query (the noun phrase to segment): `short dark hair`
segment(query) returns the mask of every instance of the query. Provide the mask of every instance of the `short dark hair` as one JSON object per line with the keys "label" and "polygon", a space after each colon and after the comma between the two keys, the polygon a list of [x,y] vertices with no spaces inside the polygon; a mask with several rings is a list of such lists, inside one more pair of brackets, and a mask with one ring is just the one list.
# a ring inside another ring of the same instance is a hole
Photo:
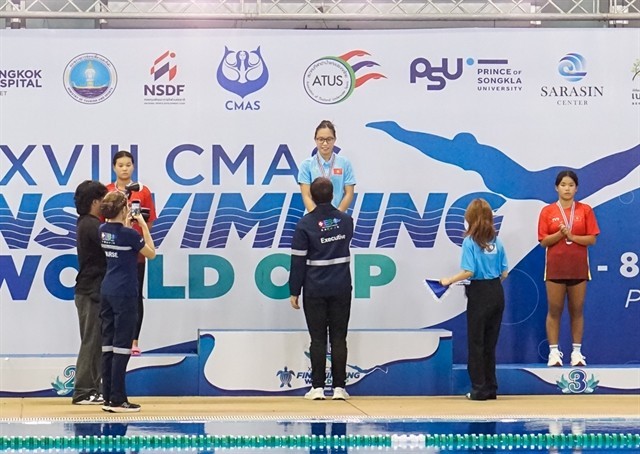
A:
{"label": "short dark hair", "polygon": [[78,215],[85,215],[90,213],[93,201],[98,200],[102,200],[108,191],[105,185],[104,185],[98,181],[92,180],[85,180],[77,186],[74,195],[74,202]]}
{"label": "short dark hair", "polygon": [[129,151],[123,150],[121,150],[114,154],[114,155],[112,159],[112,165],[114,166],[116,165],[116,161],[121,158],[130,158],[132,162],[132,164],[136,164],[133,155]]}
{"label": "short dark hair", "polygon": [[311,184],[310,188],[311,196],[315,204],[326,203],[331,202],[333,197],[333,186],[332,182],[328,178],[322,177],[317,177]]}
{"label": "short dark hair", "polygon": [[555,185],[556,186],[558,186],[564,177],[568,177],[572,179],[577,187],[578,185],[578,177],[576,173],[570,170],[564,170],[560,172],[559,172],[556,178]]}

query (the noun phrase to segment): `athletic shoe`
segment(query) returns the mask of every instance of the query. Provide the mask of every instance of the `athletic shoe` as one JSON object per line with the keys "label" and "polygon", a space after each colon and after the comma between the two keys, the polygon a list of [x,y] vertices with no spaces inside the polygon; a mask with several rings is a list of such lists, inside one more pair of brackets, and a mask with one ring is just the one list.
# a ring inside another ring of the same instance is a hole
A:
{"label": "athletic shoe", "polygon": [[489,399],[489,397],[481,395],[475,394],[471,394],[473,393],[469,392],[465,394],[465,396],[468,400],[477,401],[485,401]]}
{"label": "athletic shoe", "polygon": [[135,412],[139,412],[141,408],[140,405],[128,402],[123,402],[122,404],[118,405],[111,404],[108,411],[114,413],[122,413]]}
{"label": "athletic shoe", "polygon": [[563,355],[561,351],[557,350],[552,350],[549,355],[548,360],[547,366],[550,367],[561,367],[563,364],[562,359]]}
{"label": "athletic shoe", "polygon": [[111,410],[110,402],[105,401],[105,402],[102,407],[102,410],[106,412],[110,412]]}
{"label": "athletic shoe", "polygon": [[317,388],[313,388],[308,392],[305,394],[304,398],[308,400],[325,400],[324,389],[319,387]]}
{"label": "athletic shoe", "polygon": [[576,367],[583,367],[587,365],[586,363],[586,359],[580,352],[574,351],[571,354],[571,366]]}
{"label": "athletic shoe", "polygon": [[104,404],[104,400],[101,394],[93,394],[88,396],[87,396],[82,399],[76,401],[72,401],[72,404],[77,405],[100,405]]}
{"label": "athletic shoe", "polygon": [[333,395],[332,400],[347,400],[351,397],[350,396],[346,391],[345,389],[340,387],[336,387],[333,391]]}

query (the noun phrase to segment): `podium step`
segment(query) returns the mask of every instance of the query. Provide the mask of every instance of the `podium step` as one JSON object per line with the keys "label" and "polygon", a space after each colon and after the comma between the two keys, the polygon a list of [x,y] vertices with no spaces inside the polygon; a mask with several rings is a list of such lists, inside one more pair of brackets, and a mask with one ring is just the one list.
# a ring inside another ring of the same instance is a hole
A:
{"label": "podium step", "polygon": [[[39,397],[72,396],[76,367],[77,355],[3,355],[0,370],[0,397]],[[128,365],[126,381],[127,393],[132,396],[159,396],[198,395],[198,378],[199,360],[196,354],[149,354],[131,357]]]}
{"label": "podium step", "polygon": [[[498,394],[524,394],[528,395],[545,394],[635,394],[640,392],[640,365],[636,364],[626,365],[598,365],[576,368],[570,366],[560,367],[548,367],[544,364],[535,364],[501,364],[497,366],[497,378],[499,387]],[[470,384],[466,364],[453,364],[453,394],[463,394],[469,391]]]}

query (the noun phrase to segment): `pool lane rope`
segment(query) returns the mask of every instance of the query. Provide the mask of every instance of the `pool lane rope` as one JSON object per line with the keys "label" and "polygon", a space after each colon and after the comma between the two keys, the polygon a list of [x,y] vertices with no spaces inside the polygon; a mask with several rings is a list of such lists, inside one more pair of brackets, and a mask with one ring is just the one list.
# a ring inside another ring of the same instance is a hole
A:
{"label": "pool lane rope", "polygon": [[411,449],[417,450],[429,448],[450,449],[498,449],[502,448],[539,449],[596,449],[608,449],[623,450],[640,448],[640,434],[606,433],[564,434],[420,434],[336,435],[332,436],[316,435],[169,435],[143,436],[134,435],[116,436],[0,436],[0,451],[30,451],[69,450],[115,452],[125,450],[160,449],[191,450],[263,448],[372,448]]}

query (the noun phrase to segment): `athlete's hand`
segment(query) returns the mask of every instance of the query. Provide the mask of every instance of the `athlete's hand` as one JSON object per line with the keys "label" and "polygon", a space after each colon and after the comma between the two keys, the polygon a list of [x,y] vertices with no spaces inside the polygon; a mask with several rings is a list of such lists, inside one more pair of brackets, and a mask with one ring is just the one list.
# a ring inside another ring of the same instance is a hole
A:
{"label": "athlete's hand", "polygon": [[290,295],[290,301],[292,308],[296,309],[300,309],[299,302],[299,296]]}

